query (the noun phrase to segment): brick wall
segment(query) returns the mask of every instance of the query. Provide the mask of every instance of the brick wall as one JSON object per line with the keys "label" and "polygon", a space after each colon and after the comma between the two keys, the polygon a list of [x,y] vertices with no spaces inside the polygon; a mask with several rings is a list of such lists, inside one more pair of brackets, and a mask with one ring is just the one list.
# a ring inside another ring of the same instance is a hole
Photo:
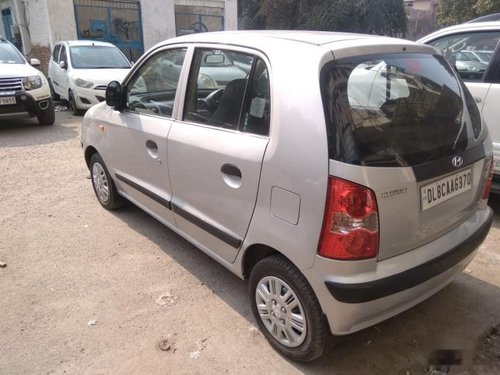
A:
{"label": "brick wall", "polygon": [[36,58],[40,60],[41,65],[39,67],[35,67],[44,73],[47,77],[48,69],[48,64],[50,59],[51,53],[50,47],[46,46],[32,46],[31,53],[28,58]]}

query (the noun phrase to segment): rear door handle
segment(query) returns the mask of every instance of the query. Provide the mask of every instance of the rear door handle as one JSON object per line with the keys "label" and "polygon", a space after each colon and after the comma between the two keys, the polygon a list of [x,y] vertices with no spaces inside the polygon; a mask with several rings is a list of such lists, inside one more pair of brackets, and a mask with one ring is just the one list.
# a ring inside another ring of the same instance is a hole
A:
{"label": "rear door handle", "polygon": [[225,164],[221,166],[222,177],[223,179],[226,184],[230,187],[234,189],[238,189],[241,185],[242,181],[242,174],[240,169],[236,166],[232,164]]}
{"label": "rear door handle", "polygon": [[149,149],[156,151],[158,150],[158,146],[157,145],[154,141],[150,140],[147,140],[146,143],[146,147]]}
{"label": "rear door handle", "polygon": [[473,97],[473,98],[476,103],[479,103],[483,100],[479,97]]}
{"label": "rear door handle", "polygon": [[242,177],[240,169],[236,166],[231,164],[224,164],[221,168],[221,172],[226,175],[234,177],[240,178]]}
{"label": "rear door handle", "polygon": [[155,142],[151,140],[147,140],[145,145],[146,145],[148,155],[152,158],[160,162],[162,162],[161,161],[158,156],[158,146]]}

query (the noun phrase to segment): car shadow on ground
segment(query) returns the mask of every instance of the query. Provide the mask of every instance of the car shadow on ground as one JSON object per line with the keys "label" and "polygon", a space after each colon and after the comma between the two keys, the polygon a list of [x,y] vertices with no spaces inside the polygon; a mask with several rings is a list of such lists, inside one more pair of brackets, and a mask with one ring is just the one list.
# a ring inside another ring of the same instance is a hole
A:
{"label": "car shadow on ground", "polygon": [[[336,343],[325,356],[314,362],[303,365],[288,361],[304,374],[365,373],[369,369],[369,374],[427,374],[429,357],[434,350],[455,349],[462,351],[465,365],[471,365],[474,351],[483,332],[487,331],[492,325],[500,323],[500,288],[483,281],[471,274],[461,273],[454,282],[432,297],[404,313],[362,331],[343,337],[336,338]],[[255,325],[250,306],[247,289],[247,282],[240,279],[176,234],[132,204],[128,204],[124,209],[115,212],[116,216],[122,220],[132,229],[153,241],[159,248],[207,287],[250,323]],[[476,370],[465,367],[459,367],[463,373],[475,374]],[[484,367],[479,373],[489,373]]]}
{"label": "car shadow on ground", "polygon": [[4,120],[0,120],[0,147],[24,147],[36,145],[44,145],[69,140],[78,137],[79,133],[79,127],[81,123],[81,117],[72,118],[67,112],[56,113],[56,121],[54,125],[48,126],[40,125],[36,118]]}

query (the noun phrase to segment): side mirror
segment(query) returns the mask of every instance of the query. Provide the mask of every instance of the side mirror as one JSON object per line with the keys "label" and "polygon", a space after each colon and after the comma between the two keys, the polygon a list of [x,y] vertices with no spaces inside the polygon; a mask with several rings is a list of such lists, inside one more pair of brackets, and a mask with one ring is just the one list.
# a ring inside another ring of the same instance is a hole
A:
{"label": "side mirror", "polygon": [[111,107],[121,107],[123,103],[122,99],[123,97],[122,93],[123,91],[121,84],[117,81],[111,81],[108,85],[105,92],[106,104]]}
{"label": "side mirror", "polygon": [[66,61],[62,60],[64,61],[60,61],[59,64],[60,68],[65,69],[67,69],[67,65]]}
{"label": "side mirror", "polygon": [[39,60],[40,59],[32,58],[30,60],[30,65],[35,66],[40,66],[41,64]]}

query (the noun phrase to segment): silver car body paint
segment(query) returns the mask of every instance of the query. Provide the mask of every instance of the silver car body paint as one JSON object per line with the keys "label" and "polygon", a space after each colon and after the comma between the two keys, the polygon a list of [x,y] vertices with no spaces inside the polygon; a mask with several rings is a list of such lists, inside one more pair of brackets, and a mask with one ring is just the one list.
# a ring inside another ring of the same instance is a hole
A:
{"label": "silver car body paint", "polygon": [[[102,104],[92,107],[85,117],[82,127],[83,149],[92,146],[99,152],[115,180],[119,192],[243,279],[245,255],[257,245],[264,245],[283,254],[303,273],[313,288],[334,334],[347,334],[384,320],[418,303],[446,285],[473,258],[471,254],[440,274],[403,291],[361,303],[344,303],[335,299],[324,283],[330,281],[350,285],[380,280],[409,270],[446,253],[466,240],[491,218],[491,211],[482,200],[484,157],[471,164],[473,180],[471,190],[425,211],[420,210],[419,188],[444,176],[418,182],[411,168],[362,167],[329,160],[324,111],[319,79],[322,67],[333,59],[359,55],[409,52],[437,54],[434,48],[396,39],[360,35],[311,32],[233,32],[198,34],[177,38],[157,45],[138,61],[128,78],[153,54],[164,48],[187,47],[186,61],[181,72],[172,119],[118,112]],[[269,71],[271,92],[271,126],[269,136],[256,136],[182,121],[189,65],[195,47],[215,47],[222,49],[249,52],[263,59]],[[329,174],[367,186],[375,192],[379,208],[380,238],[378,258],[359,261],[343,261],[327,259],[316,254],[322,226]],[[148,189],[173,205],[174,211],[117,178],[118,174]],[[148,155],[142,131],[147,131],[158,143],[158,160]],[[223,164],[237,165],[243,178],[236,179],[221,172]],[[490,137],[479,138],[486,155],[492,153]],[[212,228],[211,233],[203,228],[207,224]],[[129,150],[118,150],[125,145]],[[138,145],[136,150],[130,140]]]}

